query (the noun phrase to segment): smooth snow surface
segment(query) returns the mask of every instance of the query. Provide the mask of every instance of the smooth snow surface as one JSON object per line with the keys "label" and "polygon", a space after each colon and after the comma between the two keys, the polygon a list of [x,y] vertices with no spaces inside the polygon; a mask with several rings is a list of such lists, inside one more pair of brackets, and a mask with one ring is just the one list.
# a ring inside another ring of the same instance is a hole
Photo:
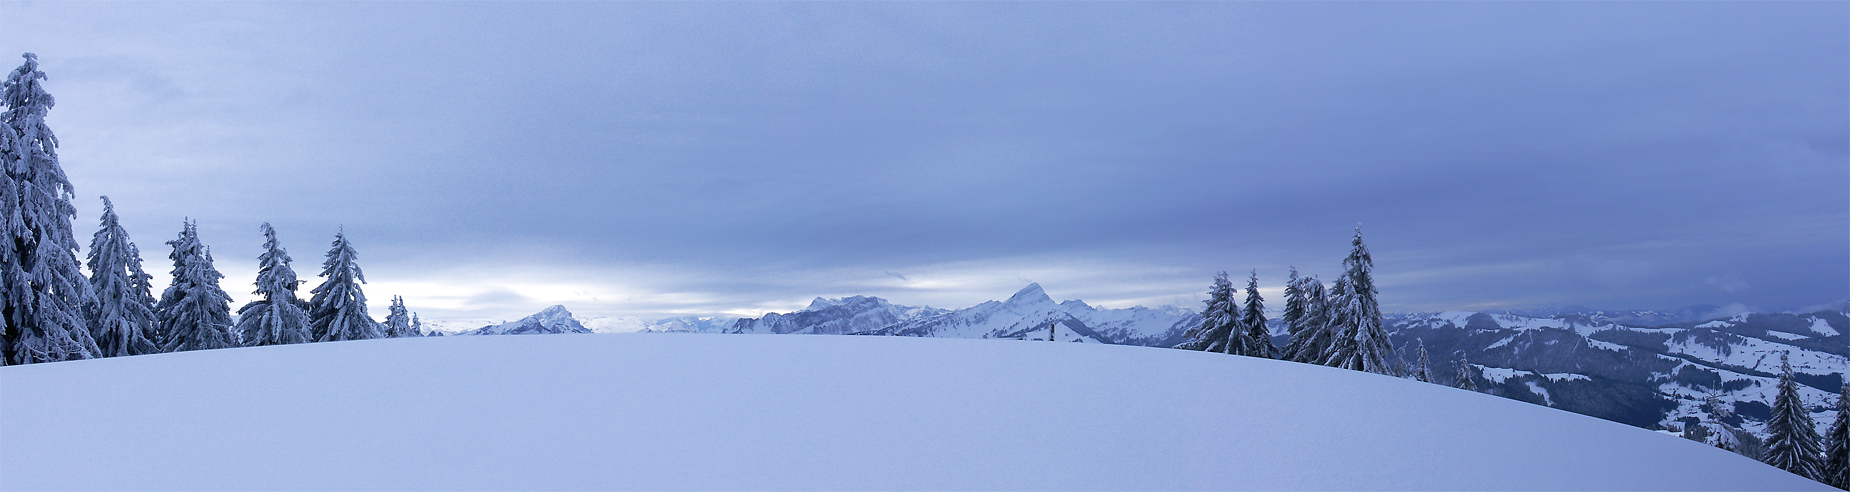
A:
{"label": "smooth snow surface", "polygon": [[1432,384],[1317,366],[1179,350],[1089,344],[898,337],[818,337],[678,334],[445,337],[373,340],[188,352],[0,368],[0,489],[65,489],[444,489],[448,490],[717,489],[1099,490],[1111,489],[1628,490],[1825,490],[1822,485],[1700,443],[1576,414]]}

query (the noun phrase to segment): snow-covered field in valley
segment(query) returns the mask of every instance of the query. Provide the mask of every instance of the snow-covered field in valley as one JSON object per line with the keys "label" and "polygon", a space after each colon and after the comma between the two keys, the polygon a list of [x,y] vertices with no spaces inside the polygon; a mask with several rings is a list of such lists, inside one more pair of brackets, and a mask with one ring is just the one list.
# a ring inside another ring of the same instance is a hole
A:
{"label": "snow-covered field in valley", "polygon": [[0,488],[15,490],[511,489],[528,490],[633,489],[906,489],[965,490],[1044,489],[1695,490],[1715,489],[1824,490],[1822,485],[1700,443],[1563,411],[1430,384],[1330,368],[1179,350],[1074,343],[887,337],[660,334],[589,334],[392,339],[188,352],[0,368]]}

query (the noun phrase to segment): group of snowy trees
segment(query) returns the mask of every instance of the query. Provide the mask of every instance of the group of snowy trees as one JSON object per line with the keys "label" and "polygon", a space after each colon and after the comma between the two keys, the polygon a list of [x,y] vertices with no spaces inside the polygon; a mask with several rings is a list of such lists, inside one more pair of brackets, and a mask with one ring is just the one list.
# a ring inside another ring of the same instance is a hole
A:
{"label": "group of snowy trees", "polygon": [[[1200,324],[1186,333],[1191,339],[1176,348],[1296,361],[1404,377],[1436,383],[1423,342],[1416,345],[1414,363],[1388,361],[1405,359],[1394,350],[1385,332],[1372,278],[1372,260],[1357,227],[1349,256],[1343,261],[1345,272],[1327,290],[1316,277],[1301,277],[1293,267],[1285,291],[1286,305],[1281,316],[1291,340],[1283,349],[1273,346],[1255,273],[1250,274],[1243,305],[1234,301],[1235,288],[1224,271],[1216,276],[1208,293]],[[1791,368],[1782,355],[1782,373],[1763,442],[1749,432],[1730,427],[1719,430],[1719,439],[1707,440],[1710,429],[1693,426],[1685,435],[1754,457],[1774,466],[1850,491],[1850,381],[1838,397],[1836,418],[1824,437],[1819,436],[1808,409],[1799,397]],[[1472,365],[1461,356],[1455,386],[1476,392]],[[1709,402],[1712,412],[1727,412],[1718,398]]]}
{"label": "group of snowy trees", "polygon": [[1687,424],[1683,431],[1684,437],[1738,453],[1790,472],[1842,489],[1850,490],[1850,381],[1845,382],[1836,402],[1836,418],[1823,436],[1818,434],[1809,409],[1800,397],[1787,356],[1782,355],[1781,374],[1771,406],[1771,418],[1766,422],[1764,439],[1751,431],[1726,423],[1735,418],[1729,406],[1715,394],[1704,399],[1709,415],[1703,422]]}
{"label": "group of snowy trees", "polygon": [[1842,489],[1850,490],[1850,400],[1850,382],[1846,382],[1838,397],[1836,419],[1823,437],[1819,436],[1809,410],[1799,396],[1792,370],[1786,356],[1782,355],[1782,372],[1773,402],[1771,418],[1767,421],[1765,430],[1767,435],[1760,447],[1761,461],[1796,474]]}
{"label": "group of snowy trees", "polygon": [[[1285,307],[1281,316],[1291,338],[1284,348],[1273,345],[1255,272],[1250,274],[1243,306],[1232,298],[1236,291],[1225,272],[1216,275],[1199,325],[1186,333],[1190,340],[1177,348],[1295,361],[1412,378],[1437,383],[1430,371],[1430,360],[1422,344],[1417,347],[1417,366],[1408,366],[1394,349],[1383,328],[1383,321],[1372,276],[1372,260],[1358,225],[1353,238],[1351,252],[1343,261],[1345,272],[1328,288],[1316,277],[1300,277],[1296,269],[1292,269],[1285,290]],[[1474,390],[1468,363],[1460,360],[1459,386]]]}
{"label": "group of snowy trees", "polygon": [[0,161],[5,181],[0,182],[0,322],[0,366],[190,350],[420,335],[421,328],[415,318],[406,322],[402,299],[394,298],[392,314],[384,324],[368,318],[354,249],[341,232],[337,234],[321,275],[327,279],[305,303],[294,294],[300,284],[269,223],[261,226],[266,239],[256,283],[259,298],[239,309],[235,326],[210,250],[199,241],[196,224],[186,221],[177,239],[170,241],[173,280],[158,300],[152,296],[151,276],[143,270],[140,253],[120,223],[112,203],[105,197],[100,229],[94,234],[88,254],[89,276],[82,275],[76,255],[78,245],[72,231],[74,189],[58,163],[56,139],[43,120],[55,101],[40,85],[45,78],[34,54],[26,53],[24,64],[8,74],[0,90]]}

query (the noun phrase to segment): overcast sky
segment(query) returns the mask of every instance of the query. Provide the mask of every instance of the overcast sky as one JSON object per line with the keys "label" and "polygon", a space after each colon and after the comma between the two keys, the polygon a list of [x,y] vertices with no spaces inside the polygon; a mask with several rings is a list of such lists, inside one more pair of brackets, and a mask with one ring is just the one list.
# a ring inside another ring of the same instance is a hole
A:
{"label": "overcast sky", "polygon": [[1576,305],[1607,309],[1672,309],[1699,303],[1785,309],[1850,299],[1850,4],[1842,2],[972,3],[0,3],[0,54],[38,53],[57,104],[48,117],[78,196],[77,236],[86,246],[109,194],[161,285],[166,283],[168,240],[194,217],[237,303],[250,299],[263,222],[273,223],[311,288],[333,234],[343,227],[359,251],[376,317],[394,294],[427,318],[516,318],[555,303],[590,316],[752,315],[798,309],[815,296],[876,295],[904,304],[962,308],[1039,281],[1053,297],[1109,306],[1198,305],[1215,271],[1256,272],[1274,300],[1289,268],[1332,279],[1358,222],[1374,254],[1382,302],[1390,312]]}

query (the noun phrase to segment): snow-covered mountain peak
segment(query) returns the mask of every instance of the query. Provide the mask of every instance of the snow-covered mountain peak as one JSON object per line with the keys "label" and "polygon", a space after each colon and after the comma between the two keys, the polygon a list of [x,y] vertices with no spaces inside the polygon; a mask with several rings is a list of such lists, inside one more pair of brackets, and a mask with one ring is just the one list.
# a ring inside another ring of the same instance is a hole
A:
{"label": "snow-covered mountain peak", "polygon": [[1059,305],[1071,312],[1085,312],[1096,311],[1096,308],[1089,305],[1082,300],[1074,299],[1074,300],[1063,301]]}
{"label": "snow-covered mountain peak", "polygon": [[461,333],[465,335],[542,334],[571,333],[593,333],[586,328],[562,305],[555,305],[516,321],[487,326]]}
{"label": "snow-covered mountain peak", "polygon": [[556,320],[573,318],[573,315],[562,305],[553,305],[529,317],[545,320]]}
{"label": "snow-covered mountain peak", "polygon": [[1055,302],[1043,291],[1041,286],[1037,283],[1032,283],[1017,292],[1003,303],[1012,306],[1027,306],[1043,304],[1047,304],[1051,305]]}

